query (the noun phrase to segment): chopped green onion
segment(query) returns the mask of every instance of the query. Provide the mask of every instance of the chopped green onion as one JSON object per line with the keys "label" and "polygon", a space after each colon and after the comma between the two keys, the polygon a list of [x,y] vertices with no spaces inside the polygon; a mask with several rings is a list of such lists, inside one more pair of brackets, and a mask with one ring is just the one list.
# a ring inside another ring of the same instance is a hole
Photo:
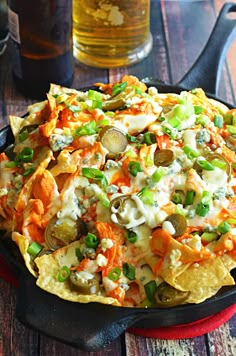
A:
{"label": "chopped green onion", "polygon": [[215,115],[214,118],[214,125],[219,128],[222,128],[223,126],[223,118],[221,116]]}
{"label": "chopped green onion", "polygon": [[145,292],[148,299],[151,303],[155,303],[155,293],[157,289],[157,285],[155,280],[152,280],[150,281],[144,285]]}
{"label": "chopped green onion", "polygon": [[203,191],[202,196],[202,200],[201,198],[202,203],[210,203],[211,199],[212,199],[212,195],[211,193],[207,191]]}
{"label": "chopped green onion", "polygon": [[231,125],[232,123],[233,116],[232,113],[228,114],[230,113],[226,113],[225,115],[224,113],[224,121],[226,125]]}
{"label": "chopped green onion", "polygon": [[193,104],[189,101],[184,101],[183,99],[179,99],[180,104],[175,105],[175,106],[173,109],[173,117],[177,117],[176,116],[181,120],[184,120],[189,118],[193,113],[194,115],[194,109]]}
{"label": "chopped green onion", "polygon": [[127,230],[125,235],[127,240],[131,243],[135,243],[136,242],[138,237],[137,233],[131,230]]}
{"label": "chopped green onion", "polygon": [[142,308],[148,308],[156,306],[155,305],[155,303],[149,301],[148,298],[145,298],[142,302],[140,306]]}
{"label": "chopped green onion", "polygon": [[192,89],[191,92],[192,94],[196,95],[198,92],[196,88],[194,89]]}
{"label": "chopped green onion", "polygon": [[98,198],[99,200],[103,206],[108,208],[110,205],[110,201],[105,193],[101,192],[100,194],[99,192]]}
{"label": "chopped green onion", "polygon": [[15,168],[16,167],[16,163],[13,161],[9,161],[11,162],[7,162],[5,165],[5,168]]}
{"label": "chopped green onion", "polygon": [[192,160],[193,159],[199,156],[198,152],[190,147],[191,146],[185,145],[183,148],[184,153],[186,154],[188,158]]}
{"label": "chopped green onion", "polygon": [[143,142],[147,144],[147,145],[151,145],[155,143],[156,143],[156,137],[154,133],[152,132],[146,132],[145,134],[144,132]]}
{"label": "chopped green onion", "polygon": [[100,181],[104,190],[107,187],[108,183],[106,176],[99,170],[95,168],[91,168],[83,167],[82,170],[82,174],[83,176],[91,179],[96,181]]}
{"label": "chopped green onion", "polygon": [[236,127],[232,125],[226,125],[227,129],[230,134],[236,134]]}
{"label": "chopped green onion", "polygon": [[168,135],[171,139],[175,139],[177,134],[177,129],[173,128],[172,129],[168,127],[164,126],[162,129],[163,132]]}
{"label": "chopped green onion", "polygon": [[149,205],[153,205],[154,201],[154,194],[151,190],[146,187],[144,187],[138,194],[138,195],[143,202],[145,204]]}
{"label": "chopped green onion", "polygon": [[128,263],[124,263],[123,266],[123,273],[125,277],[126,277],[130,280],[135,280],[136,276],[135,278],[135,267],[132,265]]}
{"label": "chopped green onion", "polygon": [[132,150],[129,150],[125,152],[125,155],[128,157],[132,158],[136,158],[137,156],[136,152]]}
{"label": "chopped green onion", "polygon": [[212,171],[215,169],[213,165],[209,162],[206,160],[202,159],[198,159],[197,162],[197,163],[203,170]]}
{"label": "chopped green onion", "polygon": [[35,167],[31,167],[27,169],[23,172],[22,176],[23,175],[24,176],[28,176],[35,172],[36,168]]}
{"label": "chopped green onion", "polygon": [[210,207],[209,208],[209,204],[205,204],[201,202],[197,205],[196,209],[196,213],[198,216],[205,217],[209,211]]}
{"label": "chopped green onion", "polygon": [[151,177],[153,182],[156,183],[158,183],[161,179],[161,178],[167,174],[167,172],[165,168],[163,167],[158,167],[156,171],[153,173]]}
{"label": "chopped green onion", "polygon": [[197,115],[201,114],[204,110],[204,108],[200,106],[194,106],[194,113]]}
{"label": "chopped green onion", "polygon": [[211,163],[213,166],[219,168],[223,170],[226,168],[226,162],[222,160],[216,158],[212,160]]}
{"label": "chopped green onion", "polygon": [[205,127],[209,120],[209,119],[206,115],[202,114],[203,115],[199,115],[196,120],[196,124],[199,124],[203,126],[204,127]]}
{"label": "chopped green onion", "polygon": [[93,109],[97,108],[102,109],[102,100],[101,93],[98,92],[94,90],[90,89],[88,92],[88,99],[92,101],[92,107]]}
{"label": "chopped green onion", "polygon": [[24,162],[28,162],[32,161],[34,153],[33,149],[29,147],[25,147],[15,158],[14,160],[17,166],[19,166]]}
{"label": "chopped green onion", "polygon": [[143,93],[141,89],[139,87],[135,86],[134,85],[135,93],[135,94],[142,95],[143,95]]}
{"label": "chopped green onion", "polygon": [[138,173],[138,172],[142,172],[142,168],[139,162],[134,161],[130,161],[128,165],[128,170],[132,176],[136,177]]}
{"label": "chopped green onion", "polygon": [[106,126],[110,124],[110,120],[106,119],[101,119],[103,120],[100,120],[97,122],[97,126],[101,127],[99,126],[103,127]]}
{"label": "chopped green onion", "polygon": [[126,134],[126,137],[128,141],[134,143],[138,142],[138,140],[136,136],[132,136],[128,134]]}
{"label": "chopped green onion", "polygon": [[161,122],[162,122],[166,120],[167,119],[163,116],[161,116],[156,119]]}
{"label": "chopped green onion", "polygon": [[89,233],[85,236],[84,240],[84,244],[85,242],[86,247],[90,248],[94,248],[95,250],[99,244],[99,240],[96,235],[92,234],[93,233]]}
{"label": "chopped green onion", "polygon": [[59,271],[57,276],[57,280],[60,282],[62,282],[66,281],[66,280],[70,275],[70,269],[65,265],[61,267]]}
{"label": "chopped green onion", "polygon": [[216,240],[218,236],[216,232],[204,232],[201,236],[201,240],[205,242],[209,243]]}
{"label": "chopped green onion", "polygon": [[20,133],[19,133],[18,137],[20,142],[22,142],[28,138],[29,134],[26,130],[24,131],[23,131]]}
{"label": "chopped green onion", "polygon": [[187,191],[185,200],[184,204],[187,205],[192,205],[194,200],[195,192],[196,191]]}
{"label": "chopped green onion", "polygon": [[92,120],[94,121],[92,121],[88,123],[83,126],[77,128],[74,132],[74,136],[76,137],[88,135],[92,135],[96,134],[97,130],[97,126],[96,121]]}
{"label": "chopped green onion", "polygon": [[80,112],[81,110],[81,106],[75,105],[68,105],[67,107],[71,112],[76,113]]}
{"label": "chopped green onion", "polygon": [[168,121],[169,124],[174,128],[178,128],[180,126],[181,122],[181,121],[178,117],[174,117],[169,120]]}
{"label": "chopped green onion", "polygon": [[229,222],[228,224],[225,220],[225,222],[220,223],[217,228],[217,231],[221,233],[222,234],[224,234],[230,231],[231,227],[230,228]]}
{"label": "chopped green onion", "polygon": [[115,84],[112,88],[112,96],[118,95],[119,94],[125,90],[128,84],[128,82],[126,81],[121,83]]}
{"label": "chopped green onion", "polygon": [[117,281],[119,278],[121,274],[121,271],[119,267],[114,267],[108,274],[108,278],[112,280],[113,281]]}
{"label": "chopped green onion", "polygon": [[81,248],[76,248],[75,251],[76,256],[80,262],[83,258],[83,255],[80,249]]}
{"label": "chopped green onion", "polygon": [[180,204],[176,205],[175,213],[178,214],[180,214],[184,216],[186,215],[186,213],[185,209],[183,209],[182,205],[178,205]]}
{"label": "chopped green onion", "polygon": [[176,204],[183,204],[184,200],[183,197],[184,199],[184,195],[183,191],[179,190],[178,190],[174,192],[171,197],[171,201]]}
{"label": "chopped green onion", "polygon": [[34,257],[38,255],[39,253],[43,248],[43,246],[38,243],[34,241],[34,242],[31,243],[28,248],[27,251],[30,255]]}

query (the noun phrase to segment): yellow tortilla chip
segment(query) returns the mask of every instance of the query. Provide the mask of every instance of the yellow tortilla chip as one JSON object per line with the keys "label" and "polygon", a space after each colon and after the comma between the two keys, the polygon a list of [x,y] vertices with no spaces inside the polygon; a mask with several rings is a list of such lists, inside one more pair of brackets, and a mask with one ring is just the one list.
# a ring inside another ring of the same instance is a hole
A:
{"label": "yellow tortilla chip", "polygon": [[24,118],[10,115],[9,117],[9,121],[11,128],[13,134],[15,138],[16,138],[21,128],[24,126],[25,120]]}
{"label": "yellow tortilla chip", "polygon": [[30,243],[29,242],[24,236],[17,232],[13,232],[12,235],[12,240],[15,241],[18,246],[21,253],[24,259],[26,266],[33,276],[37,277],[37,273],[35,269],[35,265],[32,259],[28,253],[27,250],[29,246]]}
{"label": "yellow tortilla chip", "polygon": [[224,265],[220,257],[217,258],[210,258],[206,260],[201,261],[201,263],[196,263],[192,264],[184,271],[178,275],[174,279],[174,283],[167,278],[165,279],[168,283],[172,282],[174,287],[183,291],[194,291],[199,288],[219,288],[225,285],[234,285],[235,283],[233,278],[230,274],[228,270]]}
{"label": "yellow tortilla chip", "polygon": [[37,280],[37,285],[44,290],[56,295],[63,299],[75,302],[85,303],[92,302],[97,302],[105,304],[115,305],[120,306],[119,302],[115,299],[110,297],[105,297],[102,295],[90,294],[92,295],[86,295],[80,294],[76,291],[70,288],[71,287],[67,279],[65,282],[59,282],[57,278],[58,273],[61,267],[64,266],[71,267],[71,264],[73,264],[73,260],[76,256],[75,249],[80,245],[79,241],[76,241],[68,246],[57,251],[49,255],[44,255],[35,259],[35,262],[38,268],[39,272],[39,276]]}

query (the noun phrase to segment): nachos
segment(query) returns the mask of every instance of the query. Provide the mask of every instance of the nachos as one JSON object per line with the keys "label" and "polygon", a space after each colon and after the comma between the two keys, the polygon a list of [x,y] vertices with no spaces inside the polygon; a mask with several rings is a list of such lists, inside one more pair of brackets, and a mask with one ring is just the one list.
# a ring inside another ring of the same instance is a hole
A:
{"label": "nachos", "polygon": [[66,300],[85,303],[92,302],[132,307],[170,307],[178,304],[199,303],[214,295],[224,286],[234,286],[235,282],[230,272],[236,267],[236,181],[235,177],[236,161],[236,111],[215,100],[208,98],[202,89],[198,88],[178,94],[171,93],[163,94],[153,87],[148,88],[134,76],[124,76],[120,82],[112,84],[95,83],[96,88],[84,92],[52,85],[45,101],[30,106],[26,118],[10,116],[10,123],[15,139],[14,145],[0,154],[0,219],[1,229],[12,232],[12,238],[18,245],[27,267],[34,276],[39,287]]}

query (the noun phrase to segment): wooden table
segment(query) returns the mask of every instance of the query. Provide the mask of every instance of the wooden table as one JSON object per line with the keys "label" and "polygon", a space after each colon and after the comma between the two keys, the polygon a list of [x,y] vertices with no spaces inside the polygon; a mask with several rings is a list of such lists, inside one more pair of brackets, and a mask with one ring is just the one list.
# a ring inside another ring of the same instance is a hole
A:
{"label": "wooden table", "polygon": [[[155,77],[170,83],[176,83],[186,73],[201,51],[206,42],[215,22],[216,17],[225,1],[220,0],[186,1],[163,1],[153,0],[151,11],[151,29],[154,41],[154,47],[149,57],[140,63],[129,67],[106,70],[87,67],[75,62],[75,77],[73,86],[77,88],[88,86],[96,82],[118,81],[125,73],[133,74],[141,78],[149,76]],[[29,329],[20,323],[14,316],[17,290],[4,280],[0,280],[0,356],[16,355],[25,356],[40,356],[107,355],[115,356],[124,355],[132,356],[159,355],[174,355],[178,356],[185,355],[209,356],[236,355],[236,316],[217,329],[203,336],[176,341],[169,341],[135,336],[129,333],[125,333],[104,350],[92,353],[84,352],[58,342]],[[24,114],[27,110],[27,106],[33,102],[16,91],[12,78],[8,50],[0,59],[0,127],[7,125],[7,117],[10,113],[18,115]],[[230,103],[236,104],[236,41],[235,39],[228,50],[227,58],[222,73],[218,96]]]}

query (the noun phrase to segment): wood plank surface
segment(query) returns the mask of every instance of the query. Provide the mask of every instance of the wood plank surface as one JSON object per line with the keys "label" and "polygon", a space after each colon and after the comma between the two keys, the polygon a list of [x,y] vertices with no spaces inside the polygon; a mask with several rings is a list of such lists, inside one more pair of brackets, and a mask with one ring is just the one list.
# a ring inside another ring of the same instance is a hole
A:
{"label": "wood plank surface", "polygon": [[[89,86],[96,82],[118,81],[125,74],[137,75],[139,78],[150,77],[158,78],[169,83],[177,83],[193,64],[205,45],[216,21],[216,17],[225,1],[219,0],[198,0],[194,1],[168,0],[151,0],[151,31],[153,35],[153,49],[150,55],[140,63],[127,67],[112,69],[96,69],[75,62],[75,74],[73,87],[80,88]],[[127,332],[106,348],[97,352],[84,352],[40,334],[21,324],[15,317],[15,311],[17,296],[17,289],[0,278],[0,356],[126,356],[147,356],[232,356],[236,355],[236,316],[217,329],[204,335],[192,339],[176,340],[162,340],[142,337]],[[11,73],[10,56],[8,49],[0,59],[0,128],[7,124],[7,116],[11,114],[22,115],[27,112],[27,106],[35,101],[24,97],[15,88]],[[219,97],[231,103],[236,103],[236,40],[235,38],[227,53],[227,59],[222,70],[219,92]]]}

